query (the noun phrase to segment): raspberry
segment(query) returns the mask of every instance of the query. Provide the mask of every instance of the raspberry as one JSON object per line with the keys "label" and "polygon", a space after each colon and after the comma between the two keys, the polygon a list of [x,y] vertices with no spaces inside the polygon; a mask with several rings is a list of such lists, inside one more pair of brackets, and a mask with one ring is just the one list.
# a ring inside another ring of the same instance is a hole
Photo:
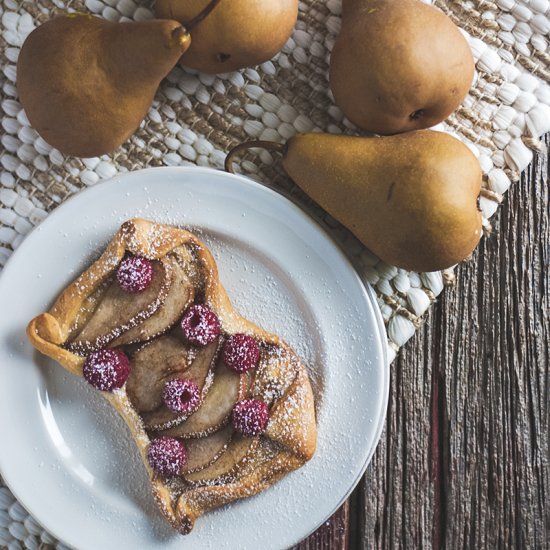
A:
{"label": "raspberry", "polygon": [[86,359],[83,368],[83,375],[87,382],[97,389],[103,391],[110,391],[123,386],[129,376],[130,368],[130,363],[128,358],[125,353],[117,349],[103,349],[92,353]]}
{"label": "raspberry", "polygon": [[121,289],[129,293],[139,293],[148,288],[152,281],[153,275],[153,267],[151,262],[146,258],[138,256],[127,256],[120,264],[117,271],[117,280]]}
{"label": "raspberry", "polygon": [[200,392],[198,386],[192,381],[188,379],[174,379],[167,382],[164,387],[163,394],[163,400],[168,409],[175,413],[192,413],[197,409],[200,403]]}
{"label": "raspberry", "polygon": [[260,356],[260,350],[255,340],[251,336],[240,333],[230,336],[224,344],[223,353],[223,359],[226,365],[235,372],[242,373],[254,368],[258,363]]}
{"label": "raspberry", "polygon": [[185,313],[181,321],[181,326],[184,336],[189,343],[198,346],[205,346],[215,340],[218,336],[220,332],[220,323],[217,316],[206,304],[192,305]]}
{"label": "raspberry", "polygon": [[148,461],[152,469],[158,474],[165,476],[175,476],[181,474],[187,462],[187,451],[185,446],[180,440],[169,437],[160,437],[151,441],[147,454]]}
{"label": "raspberry", "polygon": [[233,425],[236,431],[245,436],[252,437],[258,436],[265,432],[269,418],[269,413],[267,405],[261,401],[253,399],[247,399],[237,402],[233,409]]}

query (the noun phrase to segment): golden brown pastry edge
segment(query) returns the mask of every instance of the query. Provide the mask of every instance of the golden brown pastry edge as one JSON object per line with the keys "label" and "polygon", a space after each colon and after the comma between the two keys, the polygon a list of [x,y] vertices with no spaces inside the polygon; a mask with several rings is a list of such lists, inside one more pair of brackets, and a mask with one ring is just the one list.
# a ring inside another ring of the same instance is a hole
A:
{"label": "golden brown pastry edge", "polygon": [[[62,292],[48,312],[42,313],[31,320],[27,328],[27,336],[36,349],[56,361],[73,374],[81,376],[85,359],[61,347],[69,337],[69,330],[84,300],[113,273],[126,252],[157,260],[178,246],[191,243],[195,246],[206,275],[205,300],[217,313],[225,330],[231,333],[246,332],[270,344],[282,347],[295,356],[290,347],[278,337],[267,332],[240,316],[233,308],[225,290],[219,281],[216,263],[208,248],[192,233],[183,229],[136,218],[123,223],[100,257]],[[254,495],[268,488],[280,478],[305,464],[314,455],[316,444],[316,430],[313,394],[305,367],[297,360],[297,376],[290,389],[275,406],[280,407],[292,392],[298,390],[303,399],[302,426],[295,426],[279,439],[276,433],[270,434],[271,439],[278,442],[280,449],[274,457],[263,463],[255,470],[231,483],[193,487],[176,496],[166,482],[154,474],[147,460],[147,451],[150,441],[139,416],[127,397],[125,386],[112,392],[101,392],[125,421],[137,446],[151,483],[153,496],[164,516],[173,527],[182,534],[190,533],[196,519],[205,512],[238,499]]]}

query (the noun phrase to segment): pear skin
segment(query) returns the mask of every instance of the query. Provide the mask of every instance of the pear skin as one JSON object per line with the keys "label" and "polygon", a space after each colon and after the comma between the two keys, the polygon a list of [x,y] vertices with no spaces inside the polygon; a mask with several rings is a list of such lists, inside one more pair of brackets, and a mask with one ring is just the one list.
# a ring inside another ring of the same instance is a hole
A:
{"label": "pear skin", "polygon": [[481,171],[479,163],[468,147],[448,134],[427,130],[388,137],[353,137],[323,134],[304,134],[291,138],[287,143],[282,162],[285,169],[294,182],[330,214],[348,228],[374,253],[386,263],[409,270],[423,272],[440,270],[455,265],[469,255],[477,245],[481,235],[481,214],[477,203],[481,185]]}
{"label": "pear skin", "polygon": [[190,42],[190,36],[178,22],[165,20],[141,22],[115,23],[85,14],[71,14],[54,18],[34,30],[25,41],[19,56],[17,68],[17,88],[20,100],[31,124],[46,142],[66,154],[82,157],[92,157],[113,151],[131,136],[138,127],[148,111],[160,82],[173,67]]}
{"label": "pear skin", "polygon": [[[193,40],[189,49],[181,58],[181,65],[211,74],[224,73],[247,67],[255,66],[268,60],[281,50],[291,34],[297,19],[298,11],[298,0],[222,0],[216,8],[199,24],[193,30]],[[185,25],[208,4],[208,0],[156,0],[155,13],[157,17],[175,19]]]}
{"label": "pear skin", "polygon": [[330,62],[330,86],[336,102],[348,118],[361,129],[380,134],[393,134],[432,126],[447,118],[460,104],[470,88],[474,73],[474,63],[470,47],[458,28],[442,11],[418,0],[343,0],[342,27],[333,49]]}

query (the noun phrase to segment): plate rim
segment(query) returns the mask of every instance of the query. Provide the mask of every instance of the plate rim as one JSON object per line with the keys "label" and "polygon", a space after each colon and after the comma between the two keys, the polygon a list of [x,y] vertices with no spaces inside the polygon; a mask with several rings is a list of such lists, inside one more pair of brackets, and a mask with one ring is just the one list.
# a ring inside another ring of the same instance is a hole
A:
{"label": "plate rim", "polygon": [[[47,217],[31,230],[20,245],[12,253],[0,272],[0,289],[6,272],[12,269],[13,259],[24,255],[31,235],[40,231],[43,224],[51,224],[60,209],[65,210],[67,204],[84,194],[96,192],[103,187],[109,187],[121,180],[131,178],[136,174],[143,174],[163,172],[168,173],[200,173],[213,174],[235,180],[243,185],[253,187],[267,193],[277,200],[281,200],[307,218],[326,238],[340,254],[343,260],[350,268],[374,314],[381,351],[382,375],[383,382],[381,390],[382,395],[376,429],[372,444],[366,456],[365,461],[353,482],[344,495],[335,505],[329,515],[305,535],[292,543],[297,544],[311,535],[337,511],[357,486],[371,461],[384,429],[389,399],[390,379],[390,366],[388,362],[387,335],[383,318],[374,290],[367,281],[363,281],[359,275],[356,263],[332,235],[325,221],[314,216],[304,208],[299,203],[290,193],[277,190],[268,185],[239,174],[233,174],[209,167],[189,166],[163,166],[159,167],[150,167],[117,174],[111,178],[99,182],[93,186],[85,188],[72,194],[50,212]],[[19,495],[17,490],[6,477],[0,460],[0,476],[17,501],[40,525],[46,531],[50,533],[60,542],[67,544],[62,536],[41,520],[35,512]]]}

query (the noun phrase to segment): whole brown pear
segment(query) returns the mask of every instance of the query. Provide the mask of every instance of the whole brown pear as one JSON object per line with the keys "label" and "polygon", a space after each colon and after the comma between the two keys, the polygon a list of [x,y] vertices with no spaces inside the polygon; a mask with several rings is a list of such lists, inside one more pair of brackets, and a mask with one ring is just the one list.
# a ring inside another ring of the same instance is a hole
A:
{"label": "whole brown pear", "polygon": [[[182,57],[180,63],[185,66],[210,74],[229,72],[241,68],[255,66],[268,60],[281,50],[291,34],[297,19],[298,9],[298,0],[221,0],[214,10],[193,29],[193,40],[189,49]],[[155,6],[156,17],[175,19],[185,24],[193,19],[208,4],[208,0],[157,0]]]}
{"label": "whole brown pear", "polygon": [[427,130],[423,130],[389,137],[351,137],[316,133],[298,135],[287,142],[282,160],[284,168],[295,183],[329,213],[349,229],[373,252],[386,263],[410,270],[422,272],[440,270],[456,264],[468,256],[476,246],[481,236],[481,214],[477,204],[481,183],[481,171],[478,161],[468,147],[448,134]]}
{"label": "whole brown pear", "polygon": [[449,18],[438,9],[417,0],[344,0],[341,31],[333,48],[330,64],[330,86],[336,102],[348,118],[359,127],[372,133],[393,134],[433,126],[448,117],[460,104],[470,88],[474,72],[474,61],[468,44],[459,30]]}
{"label": "whole brown pear", "polygon": [[84,14],[72,14],[54,18],[34,30],[25,41],[19,55],[17,69],[17,88],[20,100],[31,124],[46,142],[64,153],[81,157],[89,157],[111,152],[128,139],[138,127],[148,111],[160,82],[173,67],[190,42],[190,36],[177,21],[160,20],[144,22],[116,23]]}

